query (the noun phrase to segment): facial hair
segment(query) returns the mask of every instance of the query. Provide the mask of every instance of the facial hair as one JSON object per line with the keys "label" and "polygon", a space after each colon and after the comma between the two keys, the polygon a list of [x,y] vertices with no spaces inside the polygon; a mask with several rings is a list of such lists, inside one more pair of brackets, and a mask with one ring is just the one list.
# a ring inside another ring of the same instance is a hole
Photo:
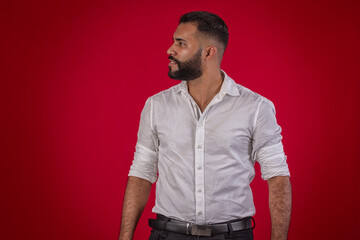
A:
{"label": "facial hair", "polygon": [[178,70],[172,72],[170,67],[169,66],[168,76],[173,79],[178,80],[184,80],[186,81],[193,80],[202,76],[201,63],[201,56],[202,48],[199,48],[199,49],[192,58],[186,61],[182,62],[178,60],[171,56],[167,57],[171,60],[172,60],[176,62],[178,66]]}

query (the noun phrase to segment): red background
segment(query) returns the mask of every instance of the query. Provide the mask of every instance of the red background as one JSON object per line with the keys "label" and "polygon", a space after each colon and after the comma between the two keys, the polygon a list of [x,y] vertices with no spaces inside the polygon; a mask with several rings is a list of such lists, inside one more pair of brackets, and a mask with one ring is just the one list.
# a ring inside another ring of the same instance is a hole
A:
{"label": "red background", "polygon": [[[175,1],[9,1],[1,3],[1,131],[1,206],[1,239],[118,239],[123,195],[129,169],[133,156],[140,114],[146,98],[177,83],[167,77],[167,51],[179,18],[184,13],[195,10],[205,10],[219,14],[229,26],[230,40],[222,68],[239,83],[272,100],[276,106],[278,122],[283,128],[284,144],[292,176],[293,192],[293,211],[289,239],[355,239],[360,237],[359,178],[359,138],[360,22],[360,6],[359,1]],[[267,199],[267,184],[260,178],[258,166],[257,175],[252,185],[257,209],[255,239],[269,239],[270,227]],[[153,216],[151,209],[154,203],[153,192],[137,229],[135,240],[146,239],[149,233],[147,218]]]}

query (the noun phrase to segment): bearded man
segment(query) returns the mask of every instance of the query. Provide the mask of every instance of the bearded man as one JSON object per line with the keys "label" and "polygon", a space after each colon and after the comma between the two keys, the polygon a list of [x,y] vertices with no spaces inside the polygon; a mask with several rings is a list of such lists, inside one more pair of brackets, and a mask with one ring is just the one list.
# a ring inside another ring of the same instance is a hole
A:
{"label": "bearded man", "polygon": [[142,111],[134,160],[131,166],[123,206],[120,240],[132,240],[137,223],[146,204],[152,184],[156,182],[156,203],[153,209],[158,218],[149,220],[152,231],[149,239],[167,239],[171,240],[190,239],[253,239],[253,233],[255,209],[250,184],[255,174],[254,165],[256,161],[260,164],[263,179],[268,182],[272,232],[272,240],[286,239],[291,215],[291,187],[288,168],[282,145],[281,129],[276,121],[274,105],[267,99],[236,83],[220,67],[222,59],[228,40],[228,29],[224,21],[217,15],[206,12],[191,12],[182,16],[173,37],[173,43],[167,52],[170,60],[168,76],[173,79],[182,80],[179,84],[148,98]]}

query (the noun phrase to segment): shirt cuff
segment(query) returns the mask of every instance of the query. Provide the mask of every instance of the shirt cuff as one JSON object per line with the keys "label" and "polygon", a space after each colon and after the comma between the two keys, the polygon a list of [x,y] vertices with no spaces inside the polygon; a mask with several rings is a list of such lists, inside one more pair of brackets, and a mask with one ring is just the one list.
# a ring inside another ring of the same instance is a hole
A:
{"label": "shirt cuff", "polygon": [[290,174],[286,160],[287,157],[285,155],[283,150],[283,146],[281,142],[278,143],[270,146],[267,146],[260,149],[259,150],[256,156],[256,158],[259,163],[261,167],[262,179],[267,180],[273,177],[278,176],[290,176]]}
{"label": "shirt cuff", "polygon": [[128,176],[133,176],[141,178],[146,180],[152,183],[155,183],[157,179],[157,169],[158,157],[157,153],[137,143],[136,147],[136,151],[134,157]]}

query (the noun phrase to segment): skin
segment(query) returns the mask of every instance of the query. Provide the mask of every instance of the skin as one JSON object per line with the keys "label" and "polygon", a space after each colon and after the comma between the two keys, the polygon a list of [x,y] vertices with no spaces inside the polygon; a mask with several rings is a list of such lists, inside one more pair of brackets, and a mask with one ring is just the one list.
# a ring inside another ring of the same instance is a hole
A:
{"label": "skin", "polygon": [[133,239],[134,232],[137,224],[144,209],[148,200],[152,184],[148,181],[137,177],[129,176],[124,198],[120,233],[119,240],[129,240]]}
{"label": "skin", "polygon": [[269,204],[271,219],[271,240],[286,240],[287,238],[291,215],[292,197],[291,188],[291,184],[288,176],[278,176],[272,178],[268,180],[269,194]]}
{"label": "skin", "polygon": [[[202,76],[193,80],[188,81],[188,88],[190,94],[203,112],[216,94],[220,91],[224,76],[221,74],[220,66],[224,50],[223,46],[212,39],[205,37],[197,31],[196,25],[192,23],[185,23],[178,26],[173,36],[173,43],[167,51],[169,55],[182,62],[191,59],[201,46],[202,50],[201,55]],[[269,194],[269,203],[272,225],[272,240],[282,240],[287,239],[287,234],[290,221],[291,209],[291,185],[288,177],[274,177],[268,180]],[[124,199],[120,235],[119,240],[129,240],[133,239],[133,235],[137,224],[148,199],[151,188],[151,183],[146,180],[130,176],[127,185]],[[177,64],[170,62],[169,66],[171,71],[179,70]]]}
{"label": "skin", "polygon": [[[221,59],[222,59],[223,48],[220,43],[215,43],[215,41],[205,37],[200,33],[198,33],[196,25],[192,23],[185,23],[179,25],[174,34],[173,37],[174,42],[168,50],[167,53],[171,56],[180,61],[188,61],[198,50],[200,46],[202,49],[202,53],[201,57],[202,61],[202,69],[203,75],[195,80],[188,81],[188,88],[190,94],[203,112],[216,94],[220,91],[223,79],[220,68]],[[169,66],[172,72],[178,70],[177,64],[170,64]]]}

